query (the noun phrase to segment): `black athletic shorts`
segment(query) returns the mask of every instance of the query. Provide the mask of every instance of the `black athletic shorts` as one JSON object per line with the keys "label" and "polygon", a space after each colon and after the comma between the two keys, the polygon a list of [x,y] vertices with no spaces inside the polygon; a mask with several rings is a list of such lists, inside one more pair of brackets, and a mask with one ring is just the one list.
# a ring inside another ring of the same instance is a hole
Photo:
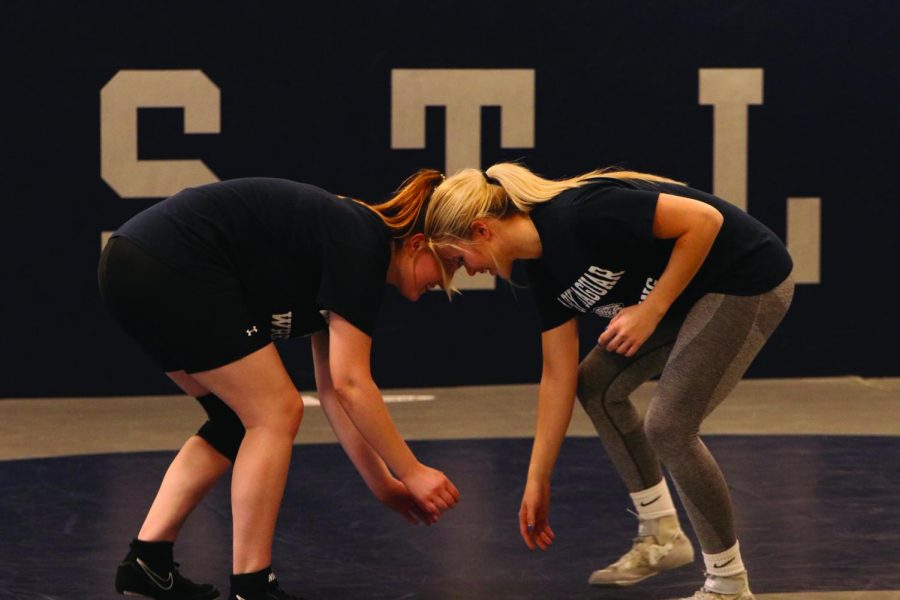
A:
{"label": "black athletic shorts", "polygon": [[270,343],[269,318],[254,309],[236,278],[224,269],[215,275],[198,275],[180,271],[158,260],[127,239],[114,236],[102,252],[98,268],[100,291],[111,312],[123,329],[139,343],[166,372],[183,370],[189,373],[204,371],[231,363],[260,349]]}

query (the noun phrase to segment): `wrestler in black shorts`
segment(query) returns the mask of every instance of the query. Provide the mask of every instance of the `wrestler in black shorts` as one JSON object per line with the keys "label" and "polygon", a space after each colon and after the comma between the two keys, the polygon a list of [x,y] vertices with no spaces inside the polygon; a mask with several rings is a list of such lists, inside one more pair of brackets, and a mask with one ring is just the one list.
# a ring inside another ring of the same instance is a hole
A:
{"label": "wrestler in black shorts", "polygon": [[412,301],[443,279],[444,269],[421,232],[426,202],[442,175],[426,169],[411,177],[388,202],[370,206],[303,183],[264,178],[237,179],[185,190],[135,216],[115,232],[102,254],[98,272],[101,291],[114,317],[185,393],[196,396],[210,418],[184,445],[169,468],[138,535],[116,574],[116,591],[168,600],[211,600],[219,595],[214,585],[194,583],[180,575],[173,558],[173,544],[182,524],[215,481],[234,464],[232,494],[234,543],[230,599],[235,600],[290,600],[271,571],[271,546],[294,439],[302,417],[302,401],[271,342],[311,334],[317,390],[324,411],[348,455],[377,499],[412,522],[433,523],[458,500],[458,491],[444,474],[418,462],[393,425],[371,376],[369,356],[373,328],[386,282],[396,286],[402,295]]}

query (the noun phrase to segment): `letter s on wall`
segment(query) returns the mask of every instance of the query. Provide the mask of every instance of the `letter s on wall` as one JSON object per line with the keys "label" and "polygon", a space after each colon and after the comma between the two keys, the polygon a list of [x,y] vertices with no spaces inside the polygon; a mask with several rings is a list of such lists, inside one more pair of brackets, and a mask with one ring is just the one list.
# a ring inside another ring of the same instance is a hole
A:
{"label": "letter s on wall", "polygon": [[199,133],[220,133],[220,89],[200,70],[120,70],[102,89],[100,95],[100,147],[101,177],[123,198],[138,198],[167,197],[185,188],[219,181],[218,177],[200,160],[138,160],[137,113],[139,108],[181,107],[184,111],[184,130],[186,134]]}

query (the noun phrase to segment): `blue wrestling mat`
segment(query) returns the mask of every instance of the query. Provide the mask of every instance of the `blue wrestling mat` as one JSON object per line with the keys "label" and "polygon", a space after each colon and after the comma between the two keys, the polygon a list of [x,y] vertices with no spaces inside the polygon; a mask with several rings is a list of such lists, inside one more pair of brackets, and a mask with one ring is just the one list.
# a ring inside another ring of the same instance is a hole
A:
{"label": "blue wrestling mat", "polygon": [[[585,583],[591,571],[619,557],[629,546],[635,527],[625,489],[617,479],[597,438],[570,438],[563,447],[554,478],[550,523],[558,537],[550,552],[529,552],[518,536],[517,515],[531,442],[523,439],[412,442],[411,446],[423,462],[445,471],[462,491],[461,503],[434,527],[412,526],[380,505],[369,493],[338,445],[297,445],[275,541],[275,569],[285,589],[314,599],[361,600],[392,599],[459,600],[603,598],[629,600],[691,595],[702,581],[702,560],[625,590],[594,590]],[[742,550],[755,593],[900,589],[900,438],[832,436],[709,436],[704,439],[720,463],[731,486]],[[0,598],[114,598],[114,570],[137,531],[173,453],[154,452],[0,462],[0,564]],[[188,522],[176,547],[176,557],[188,578],[214,582],[227,594],[230,554],[229,483],[223,479]]]}

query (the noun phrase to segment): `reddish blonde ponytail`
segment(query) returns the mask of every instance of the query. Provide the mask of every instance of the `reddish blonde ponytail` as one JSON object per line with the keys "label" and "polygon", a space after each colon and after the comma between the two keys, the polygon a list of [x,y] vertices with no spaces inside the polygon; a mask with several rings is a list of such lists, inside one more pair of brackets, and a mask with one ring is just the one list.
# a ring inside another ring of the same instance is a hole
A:
{"label": "reddish blonde ponytail", "polygon": [[444,177],[439,171],[431,169],[422,169],[405,180],[390,199],[380,204],[366,206],[375,212],[392,232],[394,238],[400,240],[414,234],[423,232],[424,226],[425,208],[434,189],[443,181]]}

